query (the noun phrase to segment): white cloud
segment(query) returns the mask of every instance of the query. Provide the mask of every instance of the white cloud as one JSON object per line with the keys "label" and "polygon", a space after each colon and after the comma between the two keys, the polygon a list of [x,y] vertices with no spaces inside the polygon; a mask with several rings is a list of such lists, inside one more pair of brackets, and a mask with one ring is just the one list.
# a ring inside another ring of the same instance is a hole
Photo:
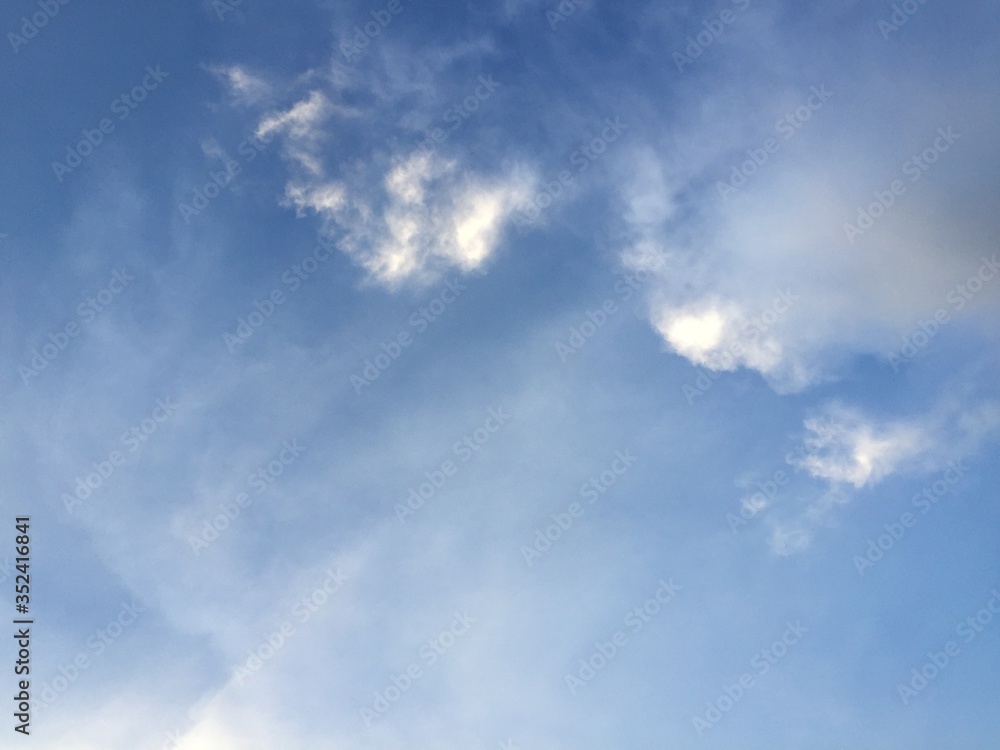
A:
{"label": "white cloud", "polygon": [[306,169],[310,174],[319,176],[323,173],[322,158],[322,147],[328,136],[322,125],[337,110],[324,94],[314,90],[304,99],[300,101],[284,112],[275,112],[263,118],[254,133],[260,138],[269,138],[279,134],[284,136],[284,152],[286,156]]}
{"label": "white cloud", "polygon": [[329,231],[342,234],[338,245],[368,271],[373,279],[392,287],[408,281],[429,282],[451,267],[466,272],[481,270],[497,250],[502,233],[514,209],[528,197],[532,183],[526,173],[517,171],[492,179],[461,173],[457,162],[432,154],[415,152],[408,157],[396,160],[383,177],[381,195],[366,194],[362,189],[351,190],[340,182],[292,181],[286,190],[286,199],[300,211],[313,210],[330,222]]}
{"label": "white cloud", "polygon": [[847,483],[857,488],[874,485],[909,462],[937,447],[928,427],[919,423],[893,422],[879,425],[866,418],[856,410],[835,406],[829,408],[822,416],[806,420],[804,424],[809,434],[803,441],[808,452],[794,463],[814,477],[827,480],[833,483]]}
{"label": "white cloud", "polygon": [[[671,350],[699,365],[726,370],[741,366],[759,371],[778,392],[793,392],[841,376],[850,357],[869,353],[886,359],[920,323],[944,307],[957,318],[959,311],[947,301],[948,291],[977,272],[981,257],[995,254],[996,216],[986,205],[985,196],[995,192],[995,179],[976,166],[996,159],[996,144],[978,124],[988,117],[976,92],[957,88],[943,92],[947,105],[928,100],[926,80],[839,81],[832,73],[824,83],[834,95],[788,140],[775,130],[775,120],[808,100],[812,81],[802,81],[800,71],[782,68],[780,56],[765,62],[778,85],[750,86],[736,94],[725,84],[701,78],[689,90],[679,85],[675,117],[631,134],[637,145],[617,164],[627,236],[619,250],[625,266],[653,271],[657,278],[649,286],[649,317]],[[741,319],[765,309],[776,288],[793,290],[801,299],[779,324],[749,343],[738,331]],[[850,243],[843,228],[897,177],[907,189],[862,238]],[[909,159],[937,142],[938,129],[953,123],[961,136],[917,182],[902,170]],[[724,198],[716,188],[768,138],[774,138],[779,149]],[[961,311],[994,315],[1000,306],[1000,284],[992,284]],[[731,365],[718,365],[719,355],[739,340],[748,351]],[[689,337],[697,319],[703,335],[714,329],[714,343]],[[870,120],[858,123],[857,111],[872,112]],[[751,121],[737,116],[745,109]],[[891,104],[907,100],[905,109]]]}
{"label": "white cloud", "polygon": [[316,126],[329,116],[331,109],[329,100],[319,91],[312,91],[307,98],[297,103],[285,112],[276,113],[264,118],[258,127],[256,133],[260,137],[265,137],[277,132],[286,131],[288,135],[297,140],[314,138]]}
{"label": "white cloud", "polygon": [[228,66],[209,66],[208,69],[221,80],[233,100],[242,105],[248,106],[258,104],[272,98],[274,94],[274,87],[260,75],[250,72],[246,67],[238,65]]}
{"label": "white cloud", "polygon": [[[754,325],[755,317],[740,309],[735,303],[712,299],[706,299],[685,307],[678,308],[660,307],[653,325],[673,350],[698,365],[716,371],[733,371],[742,366],[754,369],[783,383],[791,384],[793,390],[806,379],[800,370],[790,368],[783,356],[783,344],[773,324]],[[780,316],[774,313],[774,321]]]}
{"label": "white cloud", "polygon": [[[398,55],[389,44],[372,62],[381,66],[378,71],[347,69],[335,59],[329,71],[313,70],[288,85],[295,87],[308,84],[310,91],[290,108],[271,111],[260,119],[255,135],[280,138],[283,153],[292,163],[283,201],[301,216],[313,211],[324,220],[323,231],[336,238],[337,246],[368,272],[369,279],[394,288],[405,283],[430,283],[452,268],[464,273],[483,270],[499,248],[502,235],[516,207],[527,201],[535,178],[526,170],[517,166],[499,174],[478,174],[465,168],[465,160],[452,143],[431,152],[407,150],[402,138],[409,130],[415,139],[447,107],[448,95],[441,92],[440,70],[467,56],[483,54],[491,48],[488,40],[476,39],[446,48],[435,48],[415,65],[412,55]],[[354,160],[346,161],[331,148],[334,128],[344,131],[338,141],[362,139],[367,145]],[[356,121],[361,113],[380,122],[398,121],[393,138],[369,143],[381,126],[359,125]],[[341,103],[346,99],[365,101],[359,108]],[[416,95],[424,103],[414,108],[411,100]],[[464,95],[468,86],[464,81],[457,90]]]}
{"label": "white cloud", "polygon": [[337,183],[331,182],[320,185],[290,184],[286,187],[286,197],[300,210],[307,207],[321,214],[333,214],[347,206],[347,192],[345,187]]}
{"label": "white cloud", "polygon": [[788,555],[808,548],[816,528],[830,523],[836,508],[852,501],[854,491],[872,488],[894,474],[925,475],[942,469],[952,462],[976,453],[983,439],[1000,426],[1000,405],[989,401],[970,409],[961,409],[951,402],[946,402],[923,418],[906,420],[879,420],[838,404],[829,405],[817,416],[804,421],[805,433],[801,447],[789,459],[790,464],[827,485],[796,517],[772,522],[771,549],[775,554]]}

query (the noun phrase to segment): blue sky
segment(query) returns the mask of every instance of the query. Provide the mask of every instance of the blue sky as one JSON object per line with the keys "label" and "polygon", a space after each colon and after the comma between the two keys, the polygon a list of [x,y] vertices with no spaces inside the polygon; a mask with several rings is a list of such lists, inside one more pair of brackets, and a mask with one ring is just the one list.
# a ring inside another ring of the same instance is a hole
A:
{"label": "blue sky", "polygon": [[[0,447],[4,518],[32,516],[32,737],[8,739],[51,750],[442,749],[737,748],[990,748],[1000,732],[995,675],[1000,664],[998,307],[997,9],[980,3],[620,2],[513,0],[482,2],[187,2],[159,5],[18,0],[3,12],[0,271]],[[4,611],[14,612],[14,530],[1,550]]]}

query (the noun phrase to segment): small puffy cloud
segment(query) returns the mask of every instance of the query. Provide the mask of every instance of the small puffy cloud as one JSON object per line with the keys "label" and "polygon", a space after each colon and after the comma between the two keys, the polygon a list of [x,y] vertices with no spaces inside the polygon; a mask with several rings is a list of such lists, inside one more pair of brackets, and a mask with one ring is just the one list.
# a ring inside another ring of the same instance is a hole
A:
{"label": "small puffy cloud", "polygon": [[532,181],[525,172],[515,171],[493,179],[461,172],[456,161],[415,151],[408,157],[396,160],[382,179],[380,195],[360,187],[354,190],[339,182],[292,181],[286,191],[286,199],[301,212],[308,208],[328,220],[327,230],[340,236],[338,245],[369,272],[374,280],[393,287],[408,281],[431,282],[452,267],[467,272],[481,270],[498,248],[501,235],[513,212],[530,194]]}
{"label": "small puffy cloud", "polygon": [[813,380],[813,374],[802,362],[786,357],[782,328],[785,314],[795,305],[800,296],[787,289],[777,291],[769,306],[751,311],[734,302],[711,297],[683,306],[674,307],[663,301],[654,310],[653,324],[671,350],[699,366],[718,372],[730,372],[742,367],[758,370],[778,392],[797,391]]}
{"label": "small puffy cloud", "polygon": [[781,361],[781,342],[754,327],[750,316],[742,312],[735,304],[710,299],[694,305],[676,309],[664,308],[659,311],[655,327],[674,351],[698,365],[717,371],[733,371],[739,366],[751,367],[765,374],[773,372]]}
{"label": "small puffy cloud", "polygon": [[274,90],[272,85],[259,75],[252,73],[245,67],[238,65],[212,66],[208,68],[216,77],[220,79],[231,97],[238,103],[247,106],[261,103],[273,97]]}
{"label": "small puffy cloud", "polygon": [[976,453],[983,440],[1000,426],[1000,405],[989,401],[970,409],[962,409],[947,401],[923,418],[906,420],[881,420],[865,415],[859,410],[837,404],[829,405],[818,415],[804,421],[805,433],[801,447],[788,458],[793,467],[826,484],[795,518],[772,521],[771,548],[775,554],[787,555],[802,551],[809,546],[816,528],[830,524],[836,508],[852,501],[854,491],[872,488],[893,474],[925,475],[943,469],[953,462]]}
{"label": "small puffy cloud", "polygon": [[866,418],[857,410],[836,406],[829,408],[822,416],[806,420],[805,427],[809,434],[803,441],[807,452],[792,463],[808,471],[811,476],[835,483],[851,484],[856,488],[874,485],[912,460],[934,449],[936,444],[928,427],[918,423],[894,422],[878,424]]}
{"label": "small puffy cloud", "polygon": [[331,182],[318,185],[291,184],[286,187],[286,197],[292,204],[296,206],[301,214],[303,208],[309,208],[318,213],[332,215],[347,206],[347,192],[345,187],[339,183]]}
{"label": "small puffy cloud", "polygon": [[677,351],[693,360],[705,360],[708,353],[718,348],[723,336],[729,316],[726,311],[710,306],[702,312],[689,312],[679,311],[673,315],[666,313],[659,327],[661,332]]}
{"label": "small puffy cloud", "polygon": [[802,528],[791,526],[779,526],[773,530],[770,541],[770,546],[773,553],[780,556],[787,556],[805,550],[811,542],[811,536]]}

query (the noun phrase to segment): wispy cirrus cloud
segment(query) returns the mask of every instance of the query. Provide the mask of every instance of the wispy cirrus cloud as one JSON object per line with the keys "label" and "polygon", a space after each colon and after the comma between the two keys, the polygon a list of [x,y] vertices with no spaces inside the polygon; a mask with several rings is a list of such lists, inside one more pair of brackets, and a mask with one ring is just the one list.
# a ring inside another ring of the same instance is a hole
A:
{"label": "wispy cirrus cloud", "polygon": [[983,441],[1000,428],[1000,403],[985,402],[973,407],[963,407],[952,401],[944,401],[926,415],[907,419],[878,418],[839,403],[828,404],[817,415],[804,420],[804,433],[800,447],[789,455],[789,464],[825,485],[794,518],[773,522],[770,546],[775,554],[785,555],[800,552],[808,547],[817,529],[831,521],[836,508],[851,502],[860,490],[868,491],[895,475],[923,476],[940,470],[950,463],[977,453]]}

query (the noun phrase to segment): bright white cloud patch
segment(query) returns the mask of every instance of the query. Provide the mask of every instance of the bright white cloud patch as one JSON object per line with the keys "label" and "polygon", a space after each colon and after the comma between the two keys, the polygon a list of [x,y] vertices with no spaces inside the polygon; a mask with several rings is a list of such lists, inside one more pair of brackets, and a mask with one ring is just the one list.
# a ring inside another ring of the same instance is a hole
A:
{"label": "bright white cloud patch", "polygon": [[340,236],[338,245],[368,271],[374,279],[391,286],[409,281],[428,282],[451,267],[466,272],[481,270],[497,249],[501,235],[515,208],[525,201],[530,192],[531,181],[524,173],[514,172],[494,180],[462,173],[457,163],[434,155],[417,152],[395,162],[383,179],[380,191],[351,190],[340,182],[293,181],[287,188],[286,197],[299,210],[310,209],[330,221],[329,231]]}
{"label": "bright white cloud patch", "polygon": [[710,308],[703,313],[687,313],[681,312],[674,315],[666,314],[666,319],[661,326],[661,332],[679,352],[692,359],[701,358],[708,352],[716,349],[722,337],[727,320],[719,310]]}
{"label": "bright white cloud patch", "polygon": [[716,371],[732,371],[742,366],[754,369],[767,376],[779,377],[785,382],[800,386],[802,378],[781,369],[788,364],[782,359],[782,342],[772,329],[780,316],[776,311],[768,318],[755,317],[742,311],[734,303],[724,303],[713,299],[678,309],[660,308],[655,326],[672,350],[698,365]]}

